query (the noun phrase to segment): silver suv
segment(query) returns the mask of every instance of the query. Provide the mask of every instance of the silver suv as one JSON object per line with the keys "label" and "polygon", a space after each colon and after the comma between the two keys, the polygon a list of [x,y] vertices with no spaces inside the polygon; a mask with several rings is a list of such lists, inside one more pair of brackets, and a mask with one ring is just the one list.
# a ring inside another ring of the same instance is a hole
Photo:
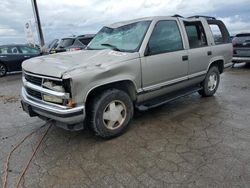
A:
{"label": "silver suv", "polygon": [[[116,23],[102,28],[90,43],[85,50],[81,51],[49,55],[28,60],[23,63],[22,107],[31,116],[38,116],[42,118],[55,120],[56,125],[69,130],[78,130],[83,129],[85,125],[89,125],[96,134],[104,138],[108,138],[120,135],[126,130],[134,113],[134,109],[145,110],[161,105],[185,95],[196,92],[206,97],[214,95],[219,85],[220,75],[226,66],[231,66],[232,50],[229,34],[223,22],[211,17],[196,16],[187,19],[177,15],[169,17],[150,17]],[[221,35],[220,43],[216,43],[213,36],[219,31]]]}

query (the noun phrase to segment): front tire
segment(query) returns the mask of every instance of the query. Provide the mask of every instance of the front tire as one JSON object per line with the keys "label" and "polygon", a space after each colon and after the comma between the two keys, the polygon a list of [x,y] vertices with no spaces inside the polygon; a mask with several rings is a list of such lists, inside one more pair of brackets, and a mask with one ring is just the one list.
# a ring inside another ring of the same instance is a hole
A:
{"label": "front tire", "polygon": [[1,63],[0,64],[0,77],[2,77],[6,75],[7,71],[7,69],[5,65]]}
{"label": "front tire", "polygon": [[201,83],[202,87],[203,88],[199,91],[198,91],[201,96],[205,97],[209,97],[214,95],[218,88],[220,81],[220,73],[217,66],[212,66],[209,70],[206,76],[204,81]]}
{"label": "front tire", "polygon": [[126,131],[133,116],[134,112],[133,102],[132,101],[128,94],[123,91],[115,89],[109,89],[98,95],[93,99],[92,107],[91,122],[91,127],[95,134],[103,138],[112,138],[120,135]]}

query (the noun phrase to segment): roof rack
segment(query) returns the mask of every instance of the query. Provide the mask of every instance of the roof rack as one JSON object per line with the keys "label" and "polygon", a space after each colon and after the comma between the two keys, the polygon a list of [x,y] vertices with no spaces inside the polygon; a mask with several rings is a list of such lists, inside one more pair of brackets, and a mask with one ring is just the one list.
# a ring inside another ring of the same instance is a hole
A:
{"label": "roof rack", "polygon": [[183,16],[176,14],[171,17],[176,17],[185,18]]}
{"label": "roof rack", "polygon": [[200,18],[200,17],[212,20],[217,20],[215,19],[217,18],[208,16],[198,15],[194,15],[196,16],[187,17],[190,18]]}

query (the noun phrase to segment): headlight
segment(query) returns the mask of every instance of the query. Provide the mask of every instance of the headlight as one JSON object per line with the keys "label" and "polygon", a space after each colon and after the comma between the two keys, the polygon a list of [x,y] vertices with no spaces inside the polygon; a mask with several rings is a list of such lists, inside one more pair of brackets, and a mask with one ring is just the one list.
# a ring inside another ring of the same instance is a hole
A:
{"label": "headlight", "polygon": [[[65,90],[62,84],[62,82],[58,81],[51,80],[45,79],[43,82],[43,87],[54,91],[61,92],[65,92]],[[61,98],[56,96],[50,95],[48,95],[44,94],[43,96],[43,100],[49,102],[61,104],[63,104],[64,100],[64,99]]]}
{"label": "headlight", "polygon": [[60,92],[65,92],[64,88],[63,87],[61,82],[57,81],[44,80],[43,85],[43,87],[48,88],[48,89]]}
{"label": "headlight", "polygon": [[63,99],[55,96],[45,95],[43,95],[44,102],[45,101],[55,103],[63,104],[61,103],[63,103]]}

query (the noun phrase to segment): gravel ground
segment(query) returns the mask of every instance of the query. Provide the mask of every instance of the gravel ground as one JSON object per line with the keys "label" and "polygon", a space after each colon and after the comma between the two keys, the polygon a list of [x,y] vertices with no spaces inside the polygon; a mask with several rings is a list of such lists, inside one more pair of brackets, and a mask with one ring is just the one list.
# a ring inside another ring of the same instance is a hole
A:
{"label": "gravel ground", "polygon": [[[89,131],[69,132],[54,126],[50,129],[45,139],[30,165],[22,183],[22,187],[34,188],[45,187],[163,187],[223,187],[227,188],[242,187],[250,188],[250,67],[242,64],[235,68],[227,70],[222,76],[219,89],[215,96],[210,98],[201,98],[197,93],[170,103],[166,105],[146,112],[135,117],[129,130],[123,136],[110,140],[103,140],[92,135]],[[0,172],[3,176],[4,163],[8,154],[16,143],[32,131],[47,123],[37,118],[30,118],[22,111],[20,103],[21,74],[16,73],[0,79]],[[19,175],[25,166],[35,147],[46,129],[50,125],[46,125],[26,141],[13,155],[10,161],[10,167],[8,181],[8,187],[15,187]],[[0,188],[3,183],[0,179]]]}

